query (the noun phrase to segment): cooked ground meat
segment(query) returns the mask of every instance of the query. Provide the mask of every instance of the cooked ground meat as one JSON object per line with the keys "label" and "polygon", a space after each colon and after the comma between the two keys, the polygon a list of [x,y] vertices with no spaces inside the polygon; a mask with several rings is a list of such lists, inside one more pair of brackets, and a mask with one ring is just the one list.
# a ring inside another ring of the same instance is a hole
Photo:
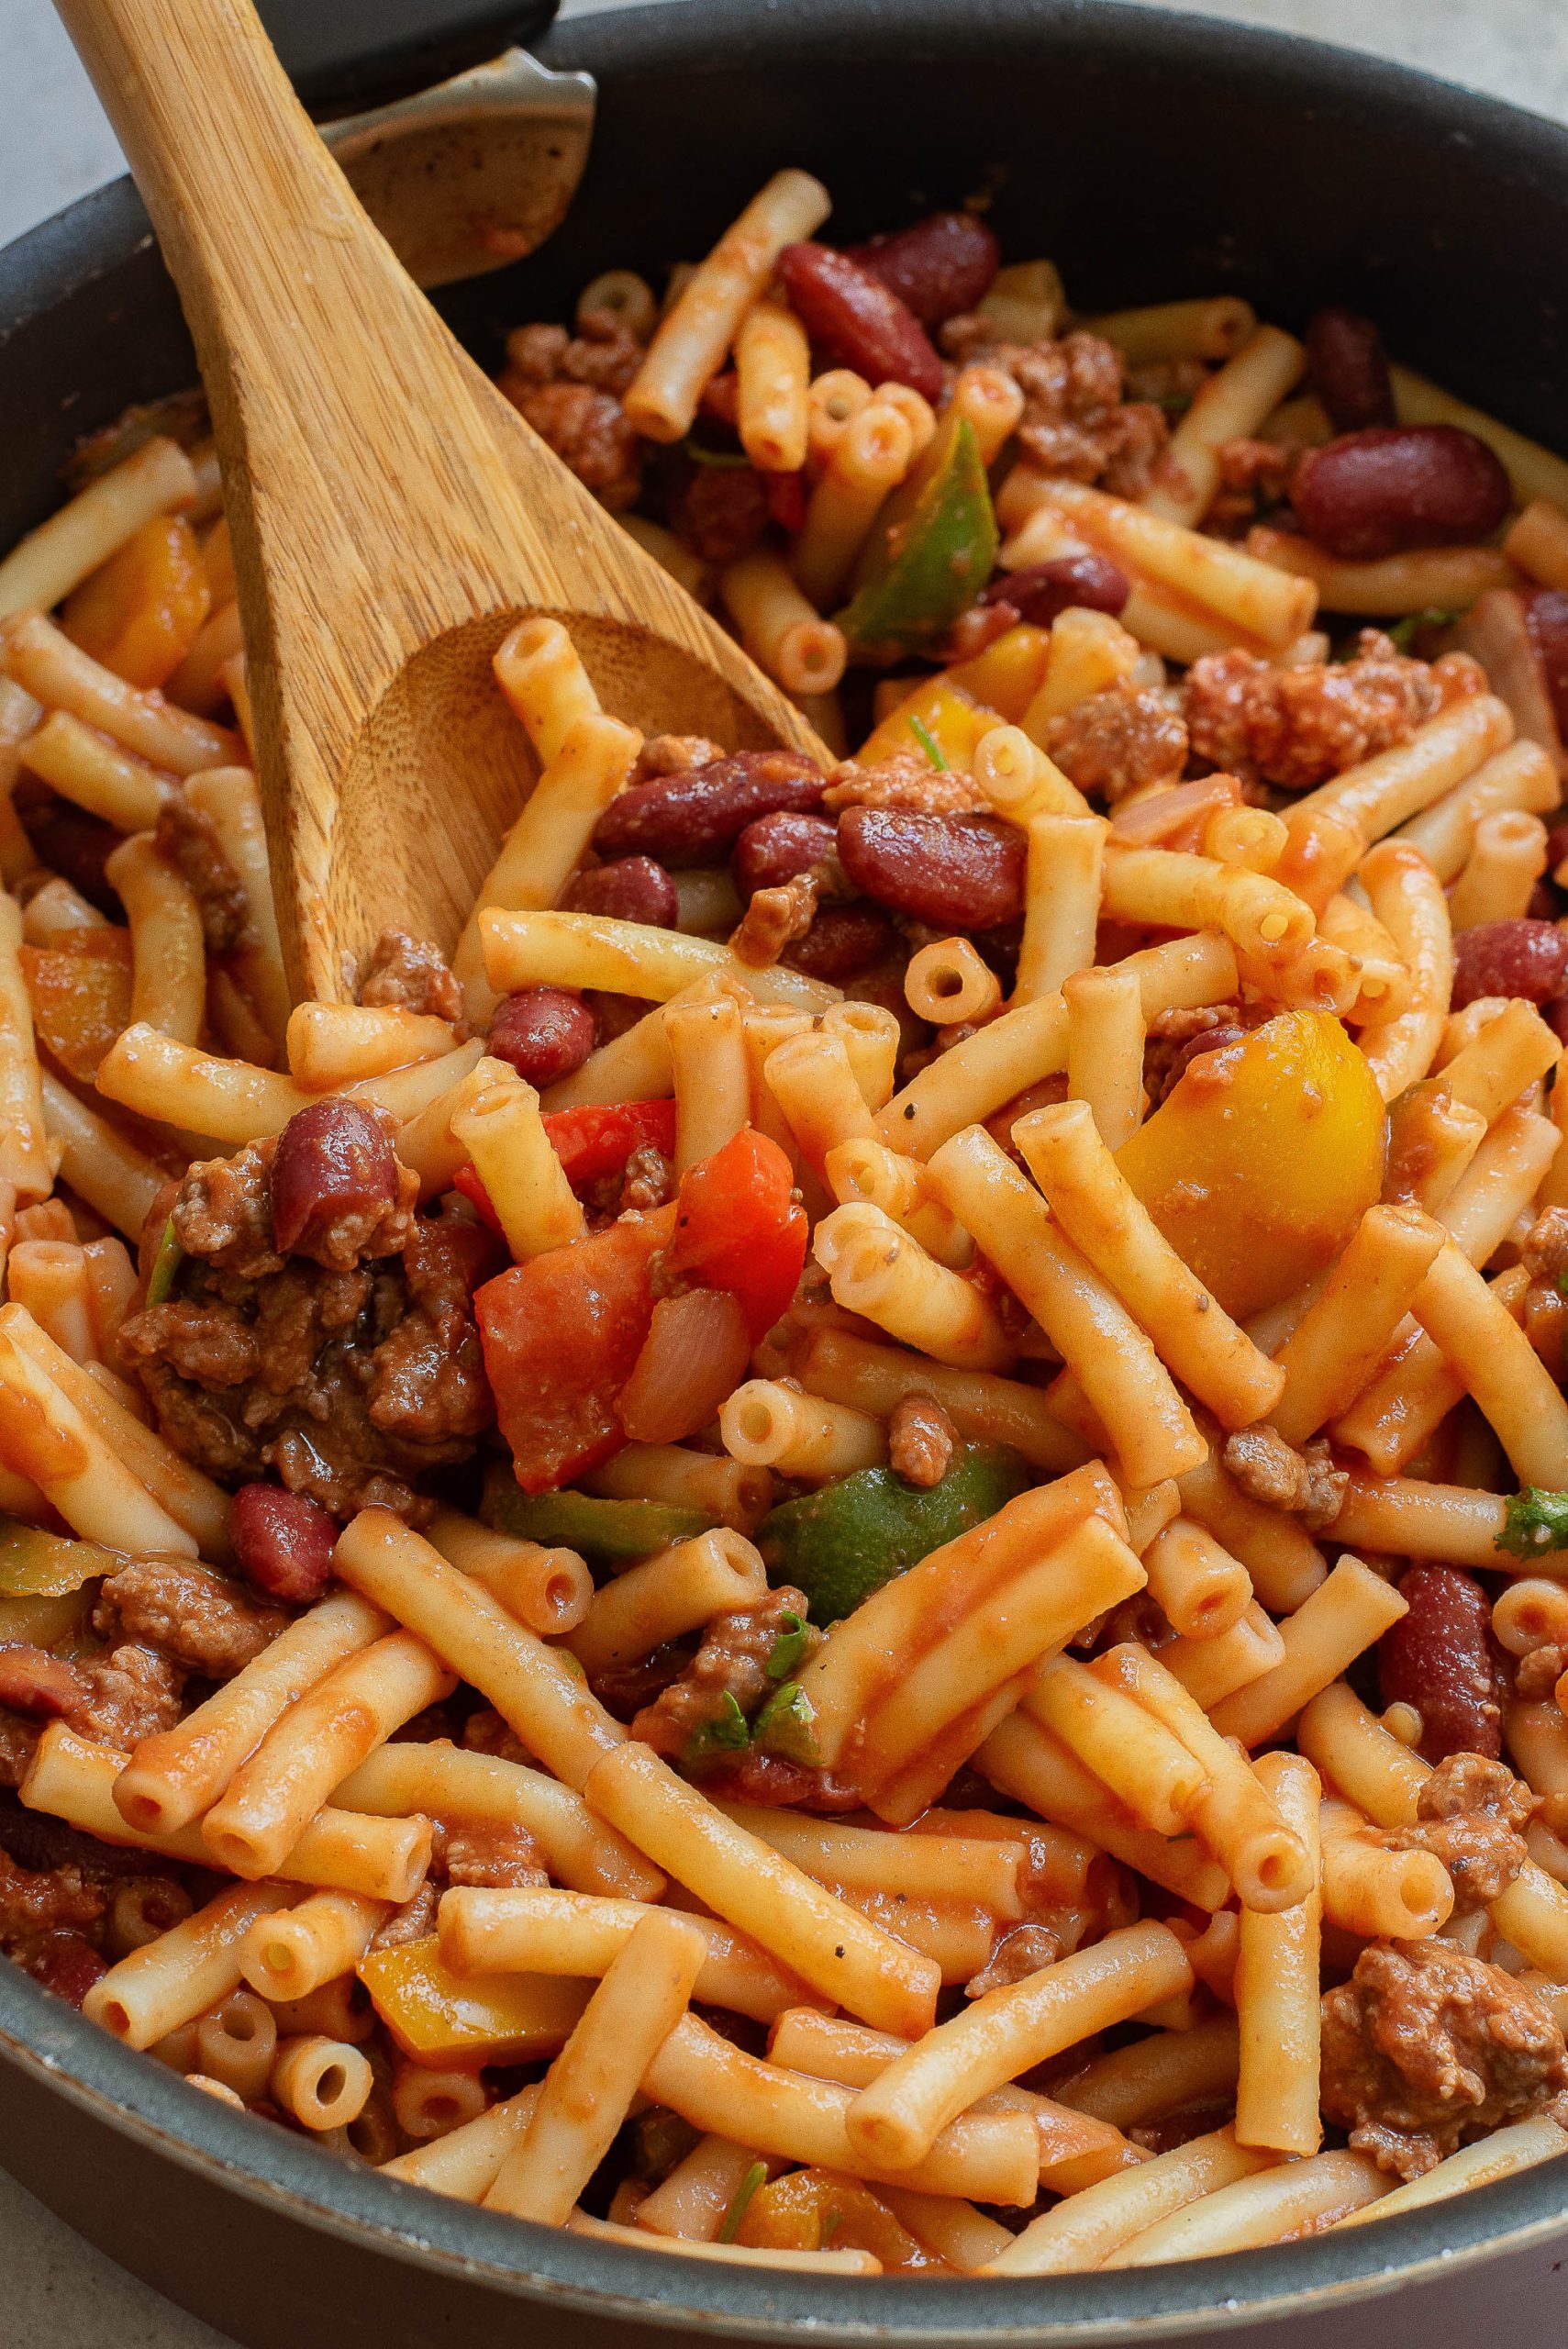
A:
{"label": "cooked ground meat", "polygon": [[866,767],[850,759],[835,767],[823,795],[824,808],[833,813],[851,806],[908,809],[929,815],[961,815],[988,811],[990,804],[967,774],[957,771],[939,772],[919,755],[901,753]]}
{"label": "cooked ground meat", "polygon": [[899,1398],[888,1420],[889,1460],[894,1472],[910,1485],[927,1488],[936,1486],[946,1473],[957,1444],[957,1431],[942,1406],[930,1395],[916,1392]]}
{"label": "cooked ground meat", "polygon": [[142,1555],[104,1582],[94,1620],[102,1636],[124,1635],[158,1649],[190,1670],[214,1680],[227,1680],[253,1661],[293,1620],[289,1610],[255,1602],[239,1586],[189,1559]]}
{"label": "cooked ground meat", "polygon": [[632,785],[689,773],[723,762],[730,753],[706,737],[663,733],[645,740],[628,781]]}
{"label": "cooked ground meat", "polygon": [[180,1699],[185,1675],[179,1666],[154,1647],[128,1641],[80,1667],[85,1686],[85,1698],[71,1717],[71,1726],[81,1734],[99,1743],[128,1751],[147,1737],[172,1728],[180,1716]]}
{"label": "cooked ground meat", "polygon": [[1149,1026],[1144,1056],[1143,1080],[1151,1111],[1162,1104],[1194,1059],[1243,1039],[1249,1015],[1239,1002],[1217,1006],[1169,1010],[1157,1014]]}
{"label": "cooked ground meat", "polygon": [[730,950],[740,963],[752,969],[763,969],[776,963],[786,946],[806,936],[815,919],[819,894],[818,884],[811,873],[797,874],[780,886],[758,889],[751,896],[744,916],[729,940]]}
{"label": "cooked ground meat", "polygon": [[740,559],[754,546],[769,524],[771,510],[767,479],[749,465],[718,467],[670,462],[667,497],[670,528],[704,562],[721,567]]}
{"label": "cooked ground meat", "polygon": [[159,852],[178,871],[195,896],[202,917],[206,945],[209,953],[220,954],[253,946],[257,941],[249,899],[241,878],[228,858],[211,818],[177,793],[163,803],[156,821],[155,842]]}
{"label": "cooked ground meat", "polygon": [[1191,665],[1184,684],[1183,705],[1193,753],[1202,763],[1295,791],[1304,791],[1404,740],[1441,705],[1442,685],[1429,663],[1403,656],[1381,630],[1362,629],[1357,654],[1351,661],[1280,668],[1239,649],[1204,656]]}
{"label": "cooked ground meat", "polygon": [[494,1416],[469,1297],[491,1245],[477,1227],[407,1215],[408,1184],[395,1219],[383,1216],[370,1241],[402,1237],[402,1252],[344,1272],[275,1253],[266,1197],[270,1144],[192,1168],[174,1208],[175,1230],[187,1252],[173,1298],[128,1318],[120,1332],[121,1350],[156,1408],[161,1431],[183,1455],[227,1483],[255,1481],[272,1468],[291,1491],[303,1492],[342,1518],[373,1502],[406,1511],[415,1502],[414,1480],[436,1466],[465,1458]]}
{"label": "cooked ground meat", "polygon": [[410,1898],[385,1917],[368,1945],[372,1954],[427,1938],[435,1932],[441,1887],[428,1876]]}
{"label": "cooked ground meat", "polygon": [[1080,790],[1099,795],[1112,805],[1138,787],[1179,777],[1186,762],[1189,738],[1182,718],[1159,692],[1140,687],[1125,679],[1090,696],[1049,722],[1045,748]]}
{"label": "cooked ground meat", "polygon": [[10,1710],[0,1709],[0,1787],[14,1788],[20,1786],[29,1765],[37,1744],[41,1724]]}
{"label": "cooked ground meat", "polygon": [[488,1708],[482,1708],[470,1714],[462,1727],[459,1741],[462,1749],[488,1753],[528,1766],[537,1766],[537,1758],[528,1751],[498,1713]]}
{"label": "cooked ground meat", "polygon": [[546,1886],[550,1880],[539,1850],[528,1831],[520,1824],[473,1820],[448,1824],[437,1833],[437,1858],[450,1885],[522,1888]]}
{"label": "cooked ground meat", "polygon": [[1457,1914],[1487,1907],[1516,1879],[1529,1855],[1522,1832],[1538,1807],[1538,1798],[1503,1764],[1475,1753],[1456,1752],[1436,1766],[1418,1795],[1417,1824],[1378,1831],[1368,1839],[1386,1849],[1419,1849],[1434,1854],[1448,1869],[1454,1887]]}
{"label": "cooked ground meat", "polygon": [[1288,1443],[1265,1423],[1228,1436],[1222,1456],[1224,1468],[1247,1495],[1262,1505],[1300,1516],[1308,1531],[1325,1531],[1337,1518],[1349,1480],[1348,1472],[1334,1468],[1328,1440],[1318,1437],[1299,1450]]}
{"label": "cooked ground meat", "polygon": [[646,1144],[632,1152],[624,1168],[616,1212],[620,1213],[630,1211],[646,1212],[666,1204],[675,1194],[675,1175],[672,1162],[653,1144]]}
{"label": "cooked ground meat", "polygon": [[463,1009],[462,991],[444,955],[432,944],[397,929],[384,930],[360,969],[358,1000],[363,1007],[405,1008],[418,1015],[437,1017],[456,1023],[462,1020]]}
{"label": "cooked ground meat", "polygon": [[[786,1585],[773,1590],[753,1608],[717,1616],[706,1627],[697,1653],[684,1671],[636,1715],[631,1733],[667,1755],[684,1756],[696,1730],[728,1711],[726,1698],[733,1698],[742,1712],[749,1715],[774,1687],[765,1668],[790,1613],[806,1622],[809,1604],[799,1590]],[[819,1644],[820,1633],[808,1635],[807,1648]]]}
{"label": "cooked ground meat", "polygon": [[1219,468],[1219,486],[1203,518],[1204,528],[1211,533],[1240,537],[1257,517],[1285,500],[1300,453],[1296,449],[1241,436],[1221,443],[1217,451]]}
{"label": "cooked ground meat", "polygon": [[1169,436],[1163,410],[1151,402],[1124,400],[1123,362],[1113,344],[1083,330],[1026,345],[996,340],[995,328],[983,313],[971,313],[951,319],[940,333],[942,346],[953,358],[995,368],[1012,378],[1026,397],[1018,440],[1029,459],[1048,473],[1098,484],[1117,495],[1137,498],[1149,487]]}
{"label": "cooked ground meat", "polygon": [[1515,1673],[1515,1686],[1518,1696],[1526,1701],[1547,1701],[1553,1697],[1558,1683],[1568,1669],[1568,1647],[1542,1646],[1518,1659]]}
{"label": "cooked ground meat", "polygon": [[1419,2176],[1466,2142],[1540,2111],[1568,2087],[1568,2048],[1551,2011],[1513,1977],[1441,1940],[1371,1946],[1362,1953],[1351,1980],[1323,1998],[1322,2104],[1327,2116],[1349,2128],[1351,2145],[1372,2154],[1381,2167],[1406,2178]]}
{"label": "cooked ground meat", "polygon": [[497,386],[584,484],[613,512],[633,505],[641,489],[642,447],[622,406],[620,398],[641,362],[641,348],[617,321],[606,317],[584,320],[585,333],[573,338],[562,327],[540,324],[517,328],[506,340],[506,362]]}
{"label": "cooked ground meat", "polygon": [[41,1932],[67,1929],[81,1931],[96,1924],[106,1909],[107,1897],[103,1881],[93,1882],[78,1865],[70,1863],[41,1872],[19,1866],[4,1850],[0,1850],[0,1949],[9,1953],[18,1941]]}
{"label": "cooked ground meat", "polygon": [[968,1999],[979,1998],[992,1989],[1014,1985],[1057,1961],[1064,1953],[1064,1943],[1051,1924],[1036,1920],[1012,1928],[996,1938],[986,1965],[964,1985],[964,1996]]}

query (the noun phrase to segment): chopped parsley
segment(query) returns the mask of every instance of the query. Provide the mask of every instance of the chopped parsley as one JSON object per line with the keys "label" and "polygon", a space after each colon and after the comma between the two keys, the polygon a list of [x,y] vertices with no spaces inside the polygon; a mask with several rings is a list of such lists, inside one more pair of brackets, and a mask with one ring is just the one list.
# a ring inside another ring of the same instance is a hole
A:
{"label": "chopped parsley", "polygon": [[1568,1492],[1529,1487],[1507,1498],[1504,1530],[1496,1538],[1495,1548],[1524,1559],[1568,1548]]}
{"label": "chopped parsley", "polygon": [[930,729],[919,717],[912,714],[908,718],[906,722],[928,760],[938,772],[950,772],[949,763]]}

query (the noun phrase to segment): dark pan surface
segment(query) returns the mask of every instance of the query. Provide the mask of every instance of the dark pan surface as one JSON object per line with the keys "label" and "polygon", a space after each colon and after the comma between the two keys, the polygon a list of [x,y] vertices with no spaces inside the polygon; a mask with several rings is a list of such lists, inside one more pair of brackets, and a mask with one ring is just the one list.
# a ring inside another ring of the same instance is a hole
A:
{"label": "dark pan surface", "polygon": [[[595,71],[603,91],[595,153],[571,220],[535,259],[445,295],[440,306],[484,360],[510,324],[565,311],[585,278],[612,262],[659,271],[699,253],[771,169],[792,161],[819,171],[835,191],[835,236],[895,225],[920,206],[994,184],[995,223],[1011,255],[1053,254],[1082,307],[1233,289],[1291,325],[1329,295],[1373,309],[1396,353],[1545,440],[1562,443],[1568,268],[1568,135],[1550,124],[1390,66],[1262,32],[1080,0],[690,0],[558,28],[540,49],[549,63]],[[108,2039],[0,1964],[0,2158],[73,2223],[164,2289],[259,2349],[421,2349],[475,2337],[600,2345],[689,2331],[713,2340],[769,2339],[803,2325],[825,2342],[1204,2340],[1267,2318],[1274,2349],[1410,2349],[1495,2334],[1538,2343],[1568,2335],[1568,2162],[1558,2162],[1446,2206],[1319,2241],[1207,2265],[1032,2283],[858,2284],[689,2264],[500,2221],[340,2165],[297,2138],[223,2109]],[[138,201],[125,184],[91,197],[0,257],[0,546],[50,510],[58,467],[79,434],[191,379],[190,349]]]}

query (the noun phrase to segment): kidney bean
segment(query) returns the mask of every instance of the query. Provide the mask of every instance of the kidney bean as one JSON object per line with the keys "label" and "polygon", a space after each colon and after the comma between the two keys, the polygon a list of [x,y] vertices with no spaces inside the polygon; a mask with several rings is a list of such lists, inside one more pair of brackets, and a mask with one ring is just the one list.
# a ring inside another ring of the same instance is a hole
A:
{"label": "kidney bean", "polygon": [[322,1253],[328,1264],[343,1252],[338,1242],[362,1234],[398,1202],[398,1167],[388,1135],[374,1112],[339,1097],[314,1102],[289,1119],[279,1137],[271,1178],[274,1241],[280,1252]]}
{"label": "kidney bean", "polygon": [[1540,669],[1542,682],[1560,733],[1568,739],[1568,594],[1554,589],[1537,588],[1521,591],[1527,630]]}
{"label": "kidney bean", "polygon": [[816,242],[800,242],[784,248],[777,269],[790,301],[816,345],[837,363],[854,369],[873,385],[888,380],[906,384],[934,403],[940,397],[944,384],[943,363],[917,317],[891,286],[844,253]]}
{"label": "kidney bean", "polygon": [[1004,601],[1014,607],[1024,621],[1048,628],[1062,611],[1071,607],[1092,608],[1119,617],[1131,593],[1130,583],[1119,567],[1104,556],[1088,552],[1059,558],[1000,577],[986,589],[982,600],[987,603]]}
{"label": "kidney bean", "polygon": [[762,818],[748,826],[736,843],[731,868],[739,892],[748,900],[758,889],[780,886],[835,852],[837,827],[823,816],[779,811]]}
{"label": "kidney bean", "polygon": [[339,1527],[325,1508],[308,1498],[268,1484],[253,1483],[242,1486],[233,1495],[228,1510],[228,1532],[241,1571],[255,1588],[285,1604],[306,1606],[321,1597],[332,1580],[332,1560]]}
{"label": "kidney bean", "polygon": [[805,974],[831,985],[842,985],[857,977],[890,954],[896,943],[896,932],[888,916],[873,906],[856,904],[825,907],[817,914],[807,933],[784,951],[780,960]]}
{"label": "kidney bean", "polygon": [[1426,425],[1412,427],[1376,427],[1345,435],[1304,455],[1295,477],[1291,498],[1302,529],[1314,541],[1341,560],[1376,560],[1408,549],[1485,539],[1502,521],[1512,496],[1507,472],[1487,444],[1455,426]]}
{"label": "kidney bean", "polygon": [[1377,1648],[1383,1704],[1407,1703],[1419,1710],[1423,1725],[1419,1751],[1424,1759],[1436,1765],[1451,1753],[1474,1753],[1495,1760],[1501,1754],[1501,1715],[1491,1640],[1491,1603],[1480,1582],[1459,1567],[1421,1563],[1409,1567],[1397,1586],[1409,1612],[1385,1633]]}
{"label": "kidney bean", "polygon": [[0,1706],[37,1716],[54,1719],[68,1714],[87,1692],[74,1665],[52,1655],[47,1649],[27,1642],[9,1642],[0,1646]]}
{"label": "kidney bean", "polygon": [[1022,913],[1026,848],[1024,834],[1013,826],[985,818],[962,818],[853,806],[840,813],[838,834],[839,853],[850,881],[866,896],[897,912],[951,930],[988,930]]}
{"label": "kidney bean", "polygon": [[36,776],[25,772],[17,775],[12,796],[14,807],[35,853],[45,866],[62,876],[111,921],[123,919],[122,903],[105,874],[106,861],[123,836],[109,823],[79,808]]}
{"label": "kidney bean", "polygon": [[16,1963],[47,1989],[80,2010],[89,1989],[108,1972],[106,1962],[82,1933],[64,1928],[37,1933],[11,1952]]}
{"label": "kidney bean", "polygon": [[506,997],[495,1015],[487,1042],[488,1052],[510,1063],[523,1078],[541,1090],[578,1070],[595,1047],[598,1030],[593,1014],[578,995],[556,986],[539,985],[521,988]]}
{"label": "kidney bean", "polygon": [[1393,426],[1396,417],[1387,360],[1378,328],[1372,320],[1344,306],[1329,306],[1318,310],[1308,326],[1306,340],[1311,379],[1336,433],[1354,432],[1367,428]]}
{"label": "kidney bean", "polygon": [[848,250],[848,257],[887,284],[926,328],[939,326],[958,314],[974,309],[990,289],[999,268],[1000,248],[993,230],[969,212],[937,212],[902,230],[876,237]]}
{"label": "kidney bean", "polygon": [[827,777],[812,762],[794,752],[747,751],[688,773],[657,778],[625,789],[598,818],[592,844],[609,860],[642,854],[677,870],[721,862],[751,822],[775,811],[811,812],[818,809]]}
{"label": "kidney bean", "polygon": [[565,908],[653,926],[673,928],[678,924],[679,902],[675,884],[664,867],[649,856],[634,855],[576,875],[563,899]]}
{"label": "kidney bean", "polygon": [[1457,1011],[1485,996],[1521,996],[1537,1005],[1546,1005],[1562,994],[1568,967],[1568,939],[1554,922],[1520,918],[1483,924],[1461,933],[1455,941],[1455,971],[1451,1007]]}
{"label": "kidney bean", "polygon": [[754,546],[771,518],[769,478],[747,465],[706,465],[689,462],[670,467],[668,503],[671,528],[705,562],[721,567],[740,559]]}

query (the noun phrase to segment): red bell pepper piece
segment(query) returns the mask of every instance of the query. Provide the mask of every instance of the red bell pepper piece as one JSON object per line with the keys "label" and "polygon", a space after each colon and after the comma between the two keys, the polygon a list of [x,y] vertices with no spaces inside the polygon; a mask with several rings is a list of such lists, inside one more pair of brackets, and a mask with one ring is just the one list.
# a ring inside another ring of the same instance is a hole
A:
{"label": "red bell pepper piece", "polygon": [[670,1259],[672,1272],[691,1274],[706,1286],[731,1290],[740,1302],[753,1344],[779,1319],[794,1297],[804,1264],[809,1230],[805,1211],[793,1197],[795,1176],[789,1160],[776,1143],[749,1126],[683,1176],[676,1206],[676,1229]]}
{"label": "red bell pepper piece", "polygon": [[530,1494],[551,1490],[611,1456],[627,1441],[614,1408],[649,1331],[654,1300],[649,1279],[651,1259],[673,1237],[677,1209],[673,1205],[648,1215],[622,1218],[600,1233],[506,1271],[476,1291],[474,1308],[502,1434],[513,1452],[518,1483]]}
{"label": "red bell pepper piece", "polygon": [[504,1238],[503,1227],[487,1190],[471,1160],[459,1168],[453,1179],[453,1187],[473,1206],[485,1226],[493,1232]]}
{"label": "red bell pepper piece", "polygon": [[617,1105],[593,1106],[545,1113],[542,1123],[574,1189],[623,1168],[633,1151],[645,1146],[658,1148],[667,1158],[674,1153],[676,1116],[673,1100],[662,1099]]}

